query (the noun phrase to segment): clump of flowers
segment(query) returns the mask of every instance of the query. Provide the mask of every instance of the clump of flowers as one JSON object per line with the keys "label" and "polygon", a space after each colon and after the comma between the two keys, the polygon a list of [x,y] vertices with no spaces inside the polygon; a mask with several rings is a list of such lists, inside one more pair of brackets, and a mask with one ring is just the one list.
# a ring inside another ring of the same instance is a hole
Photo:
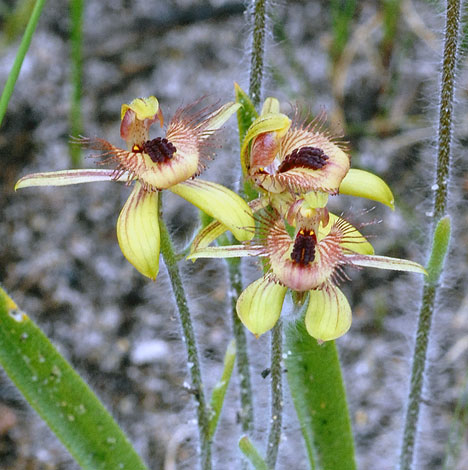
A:
{"label": "clump of flowers", "polygon": [[160,244],[158,195],[161,190],[167,189],[187,200],[220,222],[241,242],[253,238],[253,221],[251,209],[237,194],[218,184],[196,178],[203,170],[212,150],[211,137],[237,110],[240,105],[230,102],[218,108],[206,107],[197,112],[198,102],[178,110],[169,123],[164,137],[149,138],[149,129],[156,120],[163,126],[163,116],[157,98],[153,96],[146,98],[138,98],[122,106],[120,134],[126,143],[127,149],[120,148],[101,138],[79,138],[74,141],[99,153],[96,157],[102,157],[101,164],[111,164],[113,169],[83,169],[31,174],[20,179],[14,189],[35,186],[58,186],[100,181],[117,181],[135,185],[119,216],[117,223],[117,237],[123,254],[140,273],[155,280],[159,270],[159,256]]}
{"label": "clump of flowers", "polygon": [[237,301],[237,314],[244,324],[256,337],[271,329],[279,318],[287,291],[294,291],[307,301],[305,324],[310,335],[320,341],[333,340],[345,334],[351,325],[351,307],[338,285],[340,281],[348,279],[344,270],[346,266],[365,267],[425,273],[424,268],[417,263],[406,260],[374,255],[373,247],[355,227],[342,218],[330,213],[326,207],[329,195],[344,193],[376,200],[393,207],[393,196],[387,185],[378,177],[368,172],[350,169],[350,160],[344,149],[327,134],[311,125],[292,124],[289,118],[279,112],[279,102],[271,97],[265,103],[261,114],[248,130],[241,149],[241,158],[245,176],[255,184],[261,196],[250,204],[257,213],[257,234],[254,240],[240,245],[214,247],[208,246],[223,229],[219,223],[214,223],[199,234],[188,258],[214,257],[259,256],[263,261],[264,275],[245,289]]}

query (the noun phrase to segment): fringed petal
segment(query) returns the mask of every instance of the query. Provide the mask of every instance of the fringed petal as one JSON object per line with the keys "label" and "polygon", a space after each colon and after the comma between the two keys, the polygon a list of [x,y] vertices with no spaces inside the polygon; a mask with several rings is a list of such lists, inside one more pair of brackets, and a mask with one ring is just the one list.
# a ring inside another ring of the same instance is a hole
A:
{"label": "fringed petal", "polygon": [[156,279],[159,269],[160,235],[158,217],[158,192],[146,192],[141,185],[137,182],[134,187],[119,216],[117,223],[117,235],[119,244],[123,254],[132,265],[142,274],[154,280]]}
{"label": "fringed petal", "polygon": [[346,176],[342,181],[339,189],[339,193],[353,196],[362,197],[382,203],[394,210],[394,197],[388,185],[379,177],[369,172],[357,169],[350,169]]}
{"label": "fringed petal", "polygon": [[[113,170],[85,169],[78,169],[76,170],[67,170],[52,172],[36,173],[25,176],[18,181],[15,186],[15,190],[28,187],[45,186],[61,186],[79,184],[93,182],[114,181],[117,173]],[[128,181],[128,174],[122,174],[118,179],[121,181]]]}
{"label": "fringed petal", "polygon": [[318,239],[319,238],[320,240],[330,233],[331,228],[336,224],[339,224],[342,235],[340,245],[343,249],[364,255],[374,255],[374,248],[360,232],[350,223],[334,214],[329,213],[329,223],[324,227],[320,227]]}
{"label": "fringed petal", "polygon": [[243,324],[257,337],[263,334],[272,328],[278,320],[281,312],[287,288],[279,284],[274,283],[267,278],[263,277],[248,286],[239,297],[237,303],[237,313]]}
{"label": "fringed petal", "polygon": [[309,334],[321,342],[333,340],[345,334],[351,326],[352,318],[351,309],[348,301],[340,289],[333,285],[327,284],[321,289],[315,290],[311,290],[309,294],[309,302],[305,317],[305,322],[306,328]]}
{"label": "fringed petal", "polygon": [[171,191],[187,200],[197,207],[229,228],[238,241],[246,241],[253,238],[255,229],[255,225],[251,209],[243,199],[232,191],[221,185],[212,182],[197,179],[184,182],[170,188]]}

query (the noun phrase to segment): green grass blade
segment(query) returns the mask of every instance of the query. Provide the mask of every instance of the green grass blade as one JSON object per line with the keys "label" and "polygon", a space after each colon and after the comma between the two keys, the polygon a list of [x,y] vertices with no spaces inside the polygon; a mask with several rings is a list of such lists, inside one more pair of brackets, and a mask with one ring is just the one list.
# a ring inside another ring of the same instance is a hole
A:
{"label": "green grass blade", "polygon": [[256,470],[269,470],[267,465],[265,461],[260,454],[254,445],[247,436],[243,436],[239,442],[239,448],[248,459]]}
{"label": "green grass blade", "polygon": [[7,108],[23,63],[24,58],[28,50],[45,2],[45,0],[37,0],[31,15],[21,42],[12,68],[9,74],[0,99],[0,126],[6,113]]}
{"label": "green grass blade", "polygon": [[147,469],[120,428],[88,386],[51,344],[47,338],[25,313],[20,311],[4,290],[0,288],[0,364],[30,404],[46,422],[84,470],[143,470]]}
{"label": "green grass blade", "polygon": [[311,470],[355,470],[354,444],[345,391],[336,345],[333,341],[318,345],[317,341],[309,336],[302,321],[289,325],[285,335],[286,340],[285,347],[287,353],[286,364],[288,380],[291,393],[303,434]]}
{"label": "green grass blade", "polygon": [[212,392],[210,404],[212,414],[209,423],[209,437],[212,438],[216,430],[225,396],[232,374],[236,356],[236,344],[233,339],[229,344],[224,357],[224,369],[220,380],[215,386]]}
{"label": "green grass blade", "polygon": [[235,84],[235,94],[236,102],[241,104],[242,106],[237,112],[238,123],[240,144],[242,145],[242,143],[249,127],[254,121],[258,116],[256,109],[250,98],[244,90],[237,84]]}
{"label": "green grass blade", "polygon": [[[241,147],[248,129],[258,116],[258,114],[252,101],[246,92],[237,84],[235,84],[235,94],[236,102],[241,104],[242,106],[237,112],[239,137]],[[250,201],[258,197],[258,192],[250,180],[244,178],[248,175],[244,174],[243,192],[247,201]],[[244,164],[240,165],[244,168]]]}
{"label": "green grass blade", "polygon": [[332,20],[332,28],[333,38],[330,51],[332,62],[333,65],[338,61],[345,47],[349,37],[353,18],[357,7],[357,0],[332,0],[330,5]]}
{"label": "green grass blade", "polygon": [[[71,29],[70,39],[71,47],[71,77],[72,93],[70,111],[70,134],[73,136],[78,136],[83,134],[82,118],[81,111],[82,83],[82,38],[83,20],[84,0],[70,0],[70,7]],[[79,167],[81,163],[81,146],[70,144],[69,149],[73,167]]]}

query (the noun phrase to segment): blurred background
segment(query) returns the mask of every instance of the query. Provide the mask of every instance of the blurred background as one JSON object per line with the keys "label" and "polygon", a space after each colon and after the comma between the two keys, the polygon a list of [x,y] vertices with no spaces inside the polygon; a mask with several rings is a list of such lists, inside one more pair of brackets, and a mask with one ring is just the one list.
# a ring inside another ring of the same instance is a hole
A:
{"label": "blurred background", "polygon": [[[14,183],[27,173],[65,169],[77,164],[92,168],[94,160],[69,152],[69,135],[99,136],[119,146],[120,105],[138,97],[157,95],[167,122],[178,107],[203,96],[210,102],[233,100],[233,82],[248,90],[250,25],[245,2],[226,1],[90,0],[84,1],[81,123],[74,104],[70,5],[60,0],[47,1],[0,132],[0,282],[24,310],[28,312],[101,397],[152,469],[191,469],[197,467],[193,398],[187,389],[185,353],[164,267],[155,283],[147,281],[124,259],[116,241],[115,222],[130,190],[122,184],[107,183],[13,191]],[[375,172],[387,181],[395,194],[396,210],[343,196],[334,198],[333,207],[355,224],[377,221],[364,229],[378,254],[406,258],[425,264],[433,181],[440,58],[442,51],[444,2],[435,0],[277,1],[269,5],[269,27],[263,97],[274,96],[281,100],[283,112],[290,113],[295,105],[313,114],[326,110],[329,128],[349,142],[353,167]],[[353,308],[354,320],[349,334],[337,341],[346,381],[360,470],[386,470],[396,467],[421,286],[417,275],[367,269],[348,273],[353,278],[343,288]],[[468,366],[467,230],[468,158],[467,66],[463,56],[459,70],[455,157],[451,203],[455,232],[433,337],[416,469],[468,469]],[[78,468],[54,436],[18,394],[4,373],[0,371],[0,470],[74,470]],[[222,369],[223,354],[231,337],[231,319],[225,299],[228,287],[224,263],[213,260],[181,263],[192,307],[207,384],[210,390]],[[0,2],[0,84],[6,81],[34,0],[4,0]],[[233,376],[215,445],[215,470],[237,468],[239,435],[237,379]],[[268,407],[269,379],[260,374],[269,364],[269,335],[256,340],[249,335],[257,413],[254,439],[263,449],[267,425],[262,408]],[[238,133],[233,118],[223,131],[222,148],[204,176],[236,189],[240,175]],[[306,469],[306,457],[286,386],[286,418],[277,469]],[[180,248],[190,239],[199,222],[195,208],[173,194],[163,194],[167,221]],[[256,263],[245,263],[247,283],[258,275]]]}

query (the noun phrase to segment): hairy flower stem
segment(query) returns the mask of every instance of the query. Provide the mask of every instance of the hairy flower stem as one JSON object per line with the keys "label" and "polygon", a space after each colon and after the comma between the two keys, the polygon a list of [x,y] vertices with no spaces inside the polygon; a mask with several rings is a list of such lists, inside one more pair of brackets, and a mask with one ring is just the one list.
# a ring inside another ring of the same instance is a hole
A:
{"label": "hairy flower stem", "polygon": [[211,453],[211,440],[209,436],[209,422],[201,371],[195,336],[193,326],[185,292],[177,263],[177,258],[169,233],[162,216],[162,211],[161,194],[159,200],[159,223],[161,244],[160,248],[169,276],[176,302],[187,352],[187,361],[192,383],[191,387],[197,403],[197,414],[200,439],[201,459],[201,466],[202,470],[212,470]]}
{"label": "hairy flower stem", "polygon": [[[453,108],[456,82],[455,81],[460,23],[461,5],[460,0],[447,0],[446,12],[445,38],[439,111],[438,144],[436,176],[437,189],[435,194],[433,217],[434,230],[439,221],[446,213],[448,197],[448,181],[450,173],[452,136],[453,128]],[[434,307],[438,289],[438,276],[437,279],[428,279],[424,285],[422,303],[419,316],[410,383],[410,389],[405,421],[400,459],[400,470],[410,470],[413,464],[415,443],[427,357],[427,352]]]}
{"label": "hairy flower stem", "polygon": [[228,262],[229,276],[231,287],[230,299],[234,337],[236,341],[237,357],[237,368],[240,380],[240,393],[241,409],[240,418],[242,430],[245,434],[251,431],[253,423],[253,411],[252,392],[247,344],[244,326],[241,322],[236,312],[236,306],[237,300],[242,291],[242,279],[240,271],[240,259],[230,259]]}
{"label": "hairy flower stem", "polygon": [[253,32],[252,39],[251,62],[250,74],[249,93],[252,102],[257,109],[261,100],[261,92],[263,76],[264,64],[265,41],[266,23],[266,14],[267,0],[253,0]]}
{"label": "hairy flower stem", "polygon": [[276,463],[281,435],[283,405],[282,382],[282,351],[283,331],[281,319],[279,320],[271,332],[271,421],[267,447],[266,460],[268,466],[270,470],[274,470]]}

